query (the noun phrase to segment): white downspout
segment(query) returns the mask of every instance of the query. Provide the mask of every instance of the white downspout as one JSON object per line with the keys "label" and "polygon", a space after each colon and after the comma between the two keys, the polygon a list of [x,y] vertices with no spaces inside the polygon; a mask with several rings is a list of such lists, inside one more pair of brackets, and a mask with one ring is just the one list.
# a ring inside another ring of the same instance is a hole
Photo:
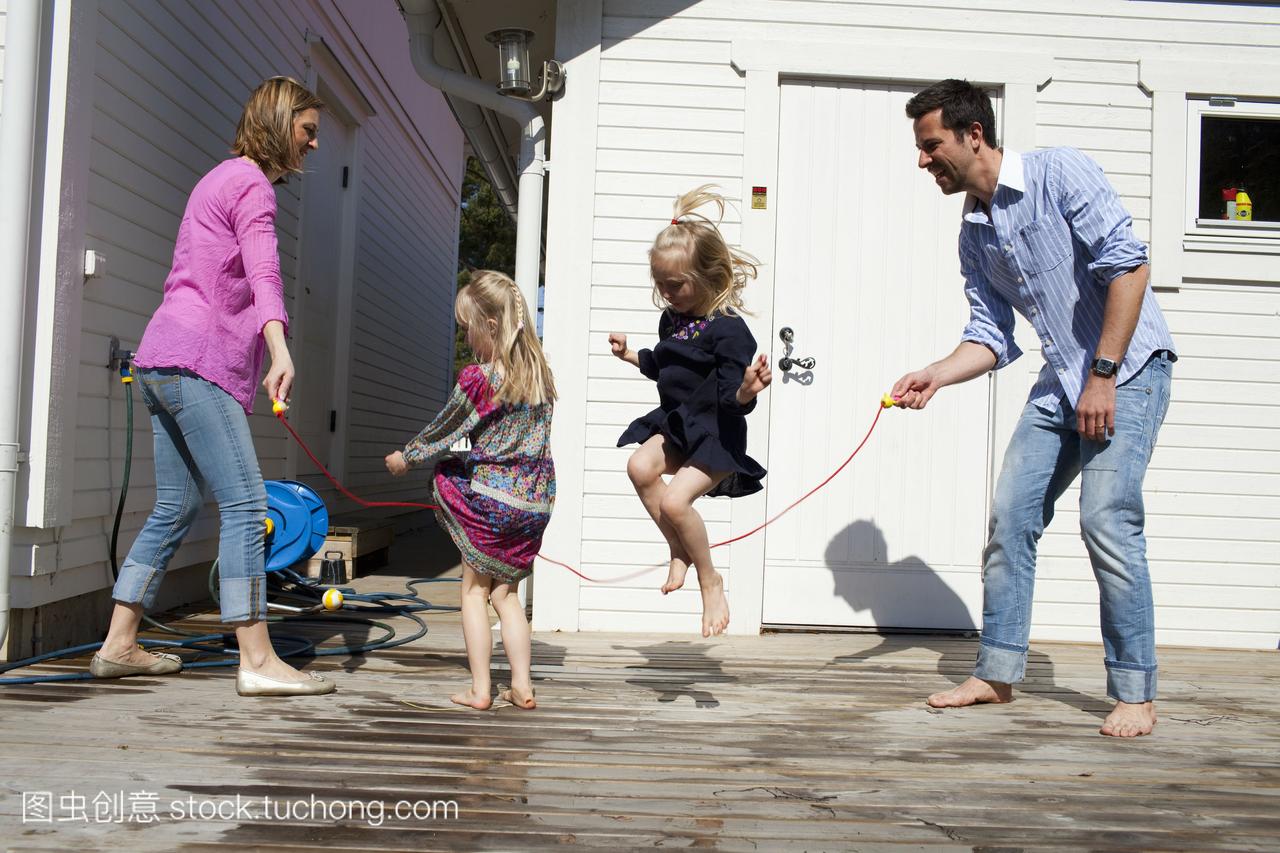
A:
{"label": "white downspout", "polygon": [[435,0],[402,1],[410,37],[410,55],[416,71],[424,81],[446,93],[515,119],[522,125],[521,147],[518,167],[519,171],[515,279],[536,322],[541,260],[541,233],[545,167],[545,130],[543,120],[532,103],[504,96],[480,79],[440,66],[434,59],[434,33],[442,16]]}
{"label": "white downspout", "polygon": [[41,17],[43,3],[38,0],[8,4],[5,23],[3,112],[0,116],[0,173],[0,644],[8,637],[10,576],[19,453],[19,430],[23,340],[34,163]]}

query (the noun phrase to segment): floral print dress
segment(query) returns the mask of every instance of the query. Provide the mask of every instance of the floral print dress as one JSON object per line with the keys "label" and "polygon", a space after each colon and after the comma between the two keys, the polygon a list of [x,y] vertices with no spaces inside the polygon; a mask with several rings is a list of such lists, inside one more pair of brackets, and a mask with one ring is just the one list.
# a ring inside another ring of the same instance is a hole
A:
{"label": "floral print dress", "polygon": [[[503,378],[491,365],[470,365],[460,372],[457,384],[441,413],[404,447],[403,455],[410,468],[438,461],[432,488],[438,522],[447,530],[464,558],[478,573],[515,584],[529,575],[551,513],[555,495],[555,474],[550,448],[551,404],[514,405],[495,402],[494,395]],[[451,446],[466,436],[472,445],[465,459],[445,458]]]}

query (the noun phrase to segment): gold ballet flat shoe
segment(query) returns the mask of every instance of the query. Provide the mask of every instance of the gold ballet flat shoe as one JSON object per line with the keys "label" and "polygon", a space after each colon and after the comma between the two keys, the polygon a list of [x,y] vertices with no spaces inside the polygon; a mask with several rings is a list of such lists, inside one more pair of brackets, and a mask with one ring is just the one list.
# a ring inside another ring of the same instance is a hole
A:
{"label": "gold ballet flat shoe", "polygon": [[142,675],[169,675],[182,671],[182,660],[177,655],[165,653],[150,653],[154,659],[150,664],[142,665],[112,661],[95,654],[90,662],[89,671],[94,677],[106,679]]}
{"label": "gold ballet flat shoe", "polygon": [[309,677],[301,681],[285,681],[272,678],[240,668],[237,673],[236,685],[237,693],[241,696],[287,696],[320,695],[331,693],[337,688],[335,683],[313,673],[305,673]]}

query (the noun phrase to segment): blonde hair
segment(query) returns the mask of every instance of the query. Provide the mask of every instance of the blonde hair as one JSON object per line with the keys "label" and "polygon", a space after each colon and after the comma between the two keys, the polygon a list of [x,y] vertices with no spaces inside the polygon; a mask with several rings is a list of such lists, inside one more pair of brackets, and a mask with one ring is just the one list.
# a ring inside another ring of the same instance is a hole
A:
{"label": "blonde hair", "polygon": [[529,309],[515,282],[504,273],[488,270],[478,270],[458,293],[455,303],[455,318],[465,326],[484,325],[491,319],[497,324],[492,357],[503,373],[503,381],[495,394],[495,401],[503,403],[536,405],[553,402],[556,398],[553,375],[546,361]]}
{"label": "blonde hair", "polygon": [[[741,294],[748,280],[757,276],[758,260],[729,246],[717,226],[724,216],[725,200],[712,184],[705,184],[676,198],[672,222],[657,235],[649,254],[651,265],[656,254],[679,253],[685,262],[686,275],[703,294],[700,315],[746,313]],[[707,204],[715,204],[718,214],[716,221],[693,211]],[[655,280],[653,292],[656,307],[667,307]]]}
{"label": "blonde hair", "polygon": [[232,153],[252,159],[266,172],[278,172],[284,174],[301,172],[301,159],[294,139],[293,122],[299,113],[309,109],[323,110],[325,104],[315,95],[292,78],[280,76],[264,80],[249,96],[238,123]]}

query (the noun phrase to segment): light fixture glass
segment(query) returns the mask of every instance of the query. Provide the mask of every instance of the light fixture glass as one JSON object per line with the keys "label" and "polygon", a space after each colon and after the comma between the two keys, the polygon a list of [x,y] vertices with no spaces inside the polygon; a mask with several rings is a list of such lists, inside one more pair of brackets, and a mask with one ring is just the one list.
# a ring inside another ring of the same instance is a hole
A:
{"label": "light fixture glass", "polygon": [[532,83],[529,59],[529,44],[533,41],[534,33],[523,28],[502,28],[486,34],[486,40],[499,48],[500,75],[498,87],[500,93],[522,97],[528,96],[532,89]]}

